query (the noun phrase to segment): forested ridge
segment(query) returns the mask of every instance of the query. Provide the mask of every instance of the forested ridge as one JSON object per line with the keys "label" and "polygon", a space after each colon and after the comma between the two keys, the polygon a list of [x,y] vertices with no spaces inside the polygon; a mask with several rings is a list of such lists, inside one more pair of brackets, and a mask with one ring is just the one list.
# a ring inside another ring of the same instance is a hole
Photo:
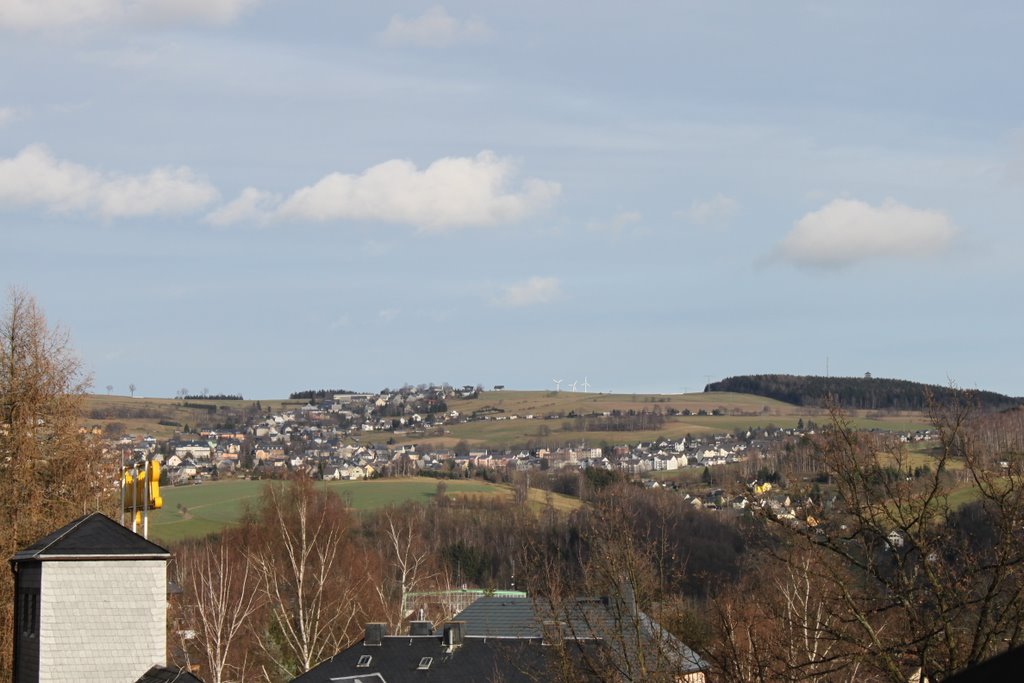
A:
{"label": "forested ridge", "polygon": [[[843,409],[865,409],[926,410],[931,403],[945,404],[954,399],[960,391],[953,388],[902,380],[869,377],[832,377],[777,374],[760,374],[729,377],[706,385],[705,392],[734,392],[752,394],[775,399],[801,406],[824,406],[829,397],[835,397]],[[1021,405],[1024,399],[1004,395],[989,391],[971,391],[970,395],[981,409],[1001,409]]]}

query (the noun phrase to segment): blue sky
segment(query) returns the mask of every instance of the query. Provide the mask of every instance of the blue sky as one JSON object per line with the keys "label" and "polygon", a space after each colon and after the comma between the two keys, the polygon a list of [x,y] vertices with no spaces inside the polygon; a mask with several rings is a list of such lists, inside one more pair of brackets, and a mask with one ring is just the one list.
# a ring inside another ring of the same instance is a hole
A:
{"label": "blue sky", "polygon": [[268,398],[315,386],[359,389],[442,381],[539,389],[588,378],[592,391],[698,391],[709,378],[760,372],[823,374],[885,376],[1024,394],[1021,315],[1024,196],[1024,89],[1019,87],[1021,3],[869,2],[378,2],[284,0],[0,0],[0,285],[22,287],[36,296],[51,321],[67,326],[99,389],[171,397],[181,388]]}

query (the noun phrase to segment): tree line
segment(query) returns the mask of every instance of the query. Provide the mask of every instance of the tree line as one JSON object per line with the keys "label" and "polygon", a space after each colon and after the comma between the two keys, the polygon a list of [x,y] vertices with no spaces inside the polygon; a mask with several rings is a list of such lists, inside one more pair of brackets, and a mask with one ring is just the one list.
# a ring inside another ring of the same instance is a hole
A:
{"label": "tree line", "polygon": [[356,392],[345,389],[309,389],[289,393],[289,400],[323,400],[332,398],[337,394],[351,394]]}
{"label": "tree line", "polygon": [[244,400],[243,395],[239,394],[209,394],[204,392],[200,394],[187,394],[180,397],[186,401],[191,400],[218,400],[239,401]]}

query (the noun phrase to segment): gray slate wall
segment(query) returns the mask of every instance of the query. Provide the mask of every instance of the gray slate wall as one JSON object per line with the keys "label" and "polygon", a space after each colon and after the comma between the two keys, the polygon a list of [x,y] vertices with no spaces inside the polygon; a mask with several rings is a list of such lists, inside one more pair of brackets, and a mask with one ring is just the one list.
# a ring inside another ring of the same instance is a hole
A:
{"label": "gray slate wall", "polygon": [[108,683],[133,683],[152,666],[165,664],[166,640],[166,559],[154,560],[45,561],[42,571],[41,599],[39,681],[50,683],[83,683],[89,681]]}

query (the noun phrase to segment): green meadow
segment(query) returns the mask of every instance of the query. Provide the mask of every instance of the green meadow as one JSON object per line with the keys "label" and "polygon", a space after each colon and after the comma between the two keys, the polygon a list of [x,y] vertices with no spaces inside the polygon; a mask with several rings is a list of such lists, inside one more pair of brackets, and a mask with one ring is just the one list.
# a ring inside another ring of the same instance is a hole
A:
{"label": "green meadow", "polygon": [[[150,512],[150,537],[157,542],[169,543],[207,535],[239,521],[248,506],[257,506],[262,491],[271,481],[225,480],[162,488],[163,509]],[[512,500],[511,486],[474,480],[440,480],[422,477],[360,481],[318,482],[317,486],[342,495],[354,510],[365,511],[408,502],[429,503],[435,498],[439,481],[444,481],[449,497],[471,496],[498,497]],[[558,511],[568,511],[580,506],[579,500],[556,494],[551,497],[551,505]],[[533,489],[530,493],[530,507],[539,508],[547,504],[545,491]]]}

